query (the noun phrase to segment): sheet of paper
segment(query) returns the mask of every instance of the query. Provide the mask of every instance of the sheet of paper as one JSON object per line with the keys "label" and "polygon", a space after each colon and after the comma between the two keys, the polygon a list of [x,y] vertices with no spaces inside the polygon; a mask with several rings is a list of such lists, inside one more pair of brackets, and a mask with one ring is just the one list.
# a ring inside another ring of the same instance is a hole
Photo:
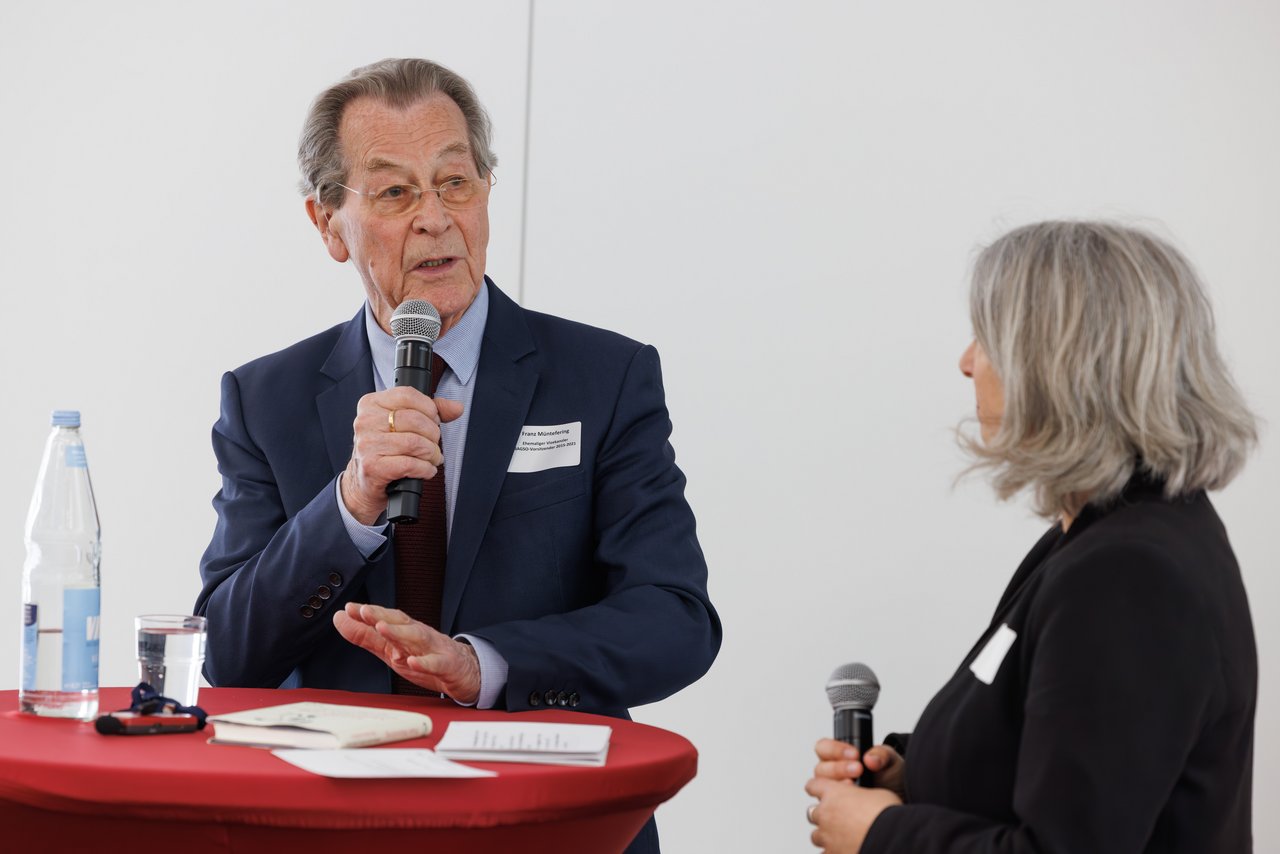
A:
{"label": "sheet of paper", "polygon": [[369,749],[316,750],[312,749],[280,749],[272,751],[274,755],[306,771],[323,776],[339,778],[471,778],[496,776],[496,772],[471,767],[454,762],[428,749],[384,749]]}
{"label": "sheet of paper", "polygon": [[473,761],[514,762],[599,766],[605,764],[612,728],[601,725],[481,721],[477,722],[455,721],[450,723],[436,749],[441,754],[451,758]]}

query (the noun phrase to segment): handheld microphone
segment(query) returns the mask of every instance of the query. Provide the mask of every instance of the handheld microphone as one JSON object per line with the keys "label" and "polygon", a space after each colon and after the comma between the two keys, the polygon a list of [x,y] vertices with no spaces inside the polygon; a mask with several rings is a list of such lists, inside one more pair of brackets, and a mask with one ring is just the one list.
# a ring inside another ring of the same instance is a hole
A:
{"label": "handheld microphone", "polygon": [[[826,692],[834,711],[834,738],[858,748],[861,759],[874,744],[871,711],[878,699],[880,686],[876,677],[869,667],[860,663],[850,663],[837,668],[826,683]],[[864,762],[864,769],[856,784],[863,787],[871,787],[873,782]]]}
{"label": "handheld microphone", "polygon": [[[440,334],[441,321],[438,311],[432,304],[424,300],[413,299],[402,302],[394,311],[390,319],[391,331],[396,340],[395,386],[411,386],[424,394],[431,394],[433,345]],[[387,521],[398,524],[410,524],[418,522],[423,480],[416,478],[402,478],[388,484],[386,491],[388,496]]]}

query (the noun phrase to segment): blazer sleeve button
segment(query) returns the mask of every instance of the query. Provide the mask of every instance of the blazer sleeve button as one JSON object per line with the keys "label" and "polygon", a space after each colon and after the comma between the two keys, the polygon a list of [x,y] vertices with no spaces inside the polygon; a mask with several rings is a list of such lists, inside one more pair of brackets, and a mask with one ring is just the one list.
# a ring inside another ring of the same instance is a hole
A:
{"label": "blazer sleeve button", "polygon": [[568,706],[568,694],[562,691],[557,694],[557,704],[562,707]]}
{"label": "blazer sleeve button", "polygon": [[580,698],[578,692],[573,692],[569,694],[568,703],[570,707],[577,707],[580,702]]}
{"label": "blazer sleeve button", "polygon": [[550,706],[555,704],[557,699],[557,692],[548,688],[544,695],[544,699],[547,705]]}
{"label": "blazer sleeve button", "polygon": [[305,618],[311,618],[315,615],[315,610],[311,607],[307,605],[303,605],[300,610],[301,615]]}
{"label": "blazer sleeve button", "polygon": [[343,576],[336,572],[331,572],[328,576],[328,581],[330,586],[335,588],[341,586],[343,582]]}
{"label": "blazer sleeve button", "polygon": [[541,705],[542,699],[539,693],[535,689],[529,696],[528,701],[531,706],[536,707]]}
{"label": "blazer sleeve button", "polygon": [[310,608],[319,610],[323,606],[323,602],[320,596],[314,595],[307,600],[307,604]]}
{"label": "blazer sleeve button", "polygon": [[332,596],[331,590],[329,587],[322,585],[317,588],[316,595],[322,600],[328,600]]}

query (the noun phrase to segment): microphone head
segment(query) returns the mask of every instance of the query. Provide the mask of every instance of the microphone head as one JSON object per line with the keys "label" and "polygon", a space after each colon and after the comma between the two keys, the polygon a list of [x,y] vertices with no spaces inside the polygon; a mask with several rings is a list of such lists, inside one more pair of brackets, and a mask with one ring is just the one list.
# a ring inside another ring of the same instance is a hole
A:
{"label": "microphone head", "polygon": [[441,319],[437,309],[426,300],[411,299],[403,302],[394,310],[390,320],[392,334],[398,341],[402,339],[423,340],[433,345],[440,333]]}
{"label": "microphone head", "polygon": [[860,663],[849,663],[841,666],[834,671],[826,684],[826,691],[830,702],[834,710],[856,709],[871,710],[877,702],[880,690],[879,682],[870,668]]}

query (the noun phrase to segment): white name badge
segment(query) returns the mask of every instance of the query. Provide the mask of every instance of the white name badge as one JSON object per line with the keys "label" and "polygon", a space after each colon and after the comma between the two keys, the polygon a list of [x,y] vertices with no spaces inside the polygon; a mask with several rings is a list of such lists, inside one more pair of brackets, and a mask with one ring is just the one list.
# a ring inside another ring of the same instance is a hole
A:
{"label": "white name badge", "polygon": [[1017,633],[1006,624],[1002,624],[991,637],[982,650],[975,658],[969,667],[977,679],[989,686],[993,681],[1003,660],[1016,639]]}
{"label": "white name badge", "polygon": [[523,427],[508,469],[508,473],[531,473],[561,467],[572,467],[580,464],[581,441],[581,421],[566,424],[545,426],[527,425]]}

